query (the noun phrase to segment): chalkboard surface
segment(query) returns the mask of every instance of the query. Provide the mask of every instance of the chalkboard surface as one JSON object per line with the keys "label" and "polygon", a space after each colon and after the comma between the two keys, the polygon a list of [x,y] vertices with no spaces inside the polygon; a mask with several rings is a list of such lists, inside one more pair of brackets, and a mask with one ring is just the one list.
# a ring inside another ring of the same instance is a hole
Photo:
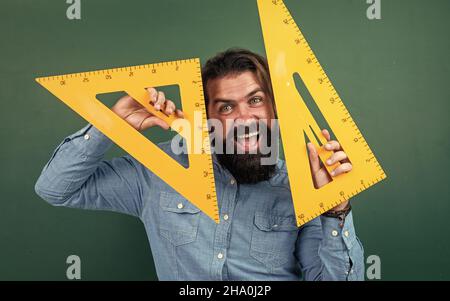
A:
{"label": "chalkboard surface", "polygon": [[[217,52],[233,46],[245,47],[264,55],[264,47],[255,0],[155,1],[81,0],[81,19],[68,20],[66,12],[69,5],[63,0],[3,0],[0,5],[0,98],[1,102],[0,153],[1,162],[0,181],[0,280],[66,280],[66,258],[74,253],[82,259],[82,280],[157,280],[147,236],[139,220],[119,214],[51,207],[34,193],[34,183],[55,147],[67,136],[85,125],[85,121],[35,82],[34,77],[198,57],[203,61]],[[382,1],[380,20],[369,20],[366,13],[369,4],[364,0],[286,0],[285,2],[387,174],[388,179],[353,198],[355,225],[358,235],[364,244],[366,256],[377,255],[381,260],[381,279],[386,280],[450,279],[450,247],[448,215],[450,211],[448,176],[450,166],[449,127],[448,119],[450,94],[449,75],[450,63],[449,20],[450,2],[446,0],[423,1],[415,0]],[[146,135],[156,142],[168,139],[173,134],[151,129]],[[107,158],[123,155],[123,151],[115,147],[107,154]],[[119,94],[105,96],[105,102],[112,104]]]}

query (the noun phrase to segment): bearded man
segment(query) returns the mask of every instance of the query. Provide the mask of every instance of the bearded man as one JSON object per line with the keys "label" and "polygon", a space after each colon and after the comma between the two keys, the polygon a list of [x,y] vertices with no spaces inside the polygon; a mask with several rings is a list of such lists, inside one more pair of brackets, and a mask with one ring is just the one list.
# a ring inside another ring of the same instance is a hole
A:
{"label": "bearded man", "polygon": [[[35,186],[36,193],[52,205],[78,208],[115,211],[136,216],[143,222],[147,233],[159,280],[364,280],[363,248],[355,232],[350,204],[346,202],[297,228],[285,162],[277,157],[278,133],[276,129],[276,112],[267,61],[261,56],[245,49],[229,49],[208,60],[202,70],[208,119],[219,121],[222,126],[214,132],[213,149],[227,150],[213,153],[214,174],[221,222],[217,224],[149,170],[129,155],[107,160],[102,158],[113,142],[91,125],[67,137],[57,148],[44,168]],[[111,110],[140,132],[154,126],[169,130],[169,125],[148,111],[128,95],[118,100]],[[322,133],[328,141],[323,147],[334,152],[325,164],[342,163],[331,173],[334,177],[351,170],[352,166],[338,142],[330,139],[330,133],[324,129]],[[307,144],[313,181],[318,189],[332,180],[318,157],[318,153],[313,144]],[[161,92],[151,87],[148,91],[155,109],[182,118],[184,114]],[[169,141],[158,146],[182,165],[188,166],[188,154],[175,154]],[[269,146],[270,152],[263,152],[263,144]]]}

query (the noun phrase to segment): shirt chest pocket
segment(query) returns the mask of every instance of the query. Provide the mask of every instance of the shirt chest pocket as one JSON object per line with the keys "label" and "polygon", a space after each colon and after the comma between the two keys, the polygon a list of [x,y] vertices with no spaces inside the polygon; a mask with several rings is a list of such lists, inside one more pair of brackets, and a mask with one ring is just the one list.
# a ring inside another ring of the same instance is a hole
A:
{"label": "shirt chest pocket", "polygon": [[180,195],[176,193],[162,191],[160,194],[159,227],[159,231],[160,235],[176,246],[182,245],[194,242],[197,237],[198,228],[200,216],[200,210]]}
{"label": "shirt chest pocket", "polygon": [[257,260],[262,263],[270,270],[274,268],[279,267],[294,259],[295,244],[297,239],[298,229],[294,216],[280,216],[261,213],[255,213],[251,242],[250,255]]}

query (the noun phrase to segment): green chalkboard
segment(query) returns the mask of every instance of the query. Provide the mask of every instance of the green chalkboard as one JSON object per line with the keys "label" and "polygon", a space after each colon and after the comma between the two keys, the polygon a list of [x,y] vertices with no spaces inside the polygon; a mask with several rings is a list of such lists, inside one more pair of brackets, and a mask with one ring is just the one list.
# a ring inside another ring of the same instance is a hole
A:
{"label": "green chalkboard", "polygon": [[[144,227],[139,220],[119,214],[51,207],[34,193],[34,183],[54,149],[63,138],[85,125],[85,121],[35,82],[34,77],[198,57],[203,61],[216,53],[232,46],[245,47],[264,55],[264,47],[255,0],[165,0],[157,1],[81,0],[81,19],[69,20],[65,12],[69,5],[63,0],[3,0],[0,4],[0,96],[1,103],[0,152],[0,280],[66,280],[66,257],[74,253],[82,259],[82,280],[153,280],[157,278]],[[386,180],[353,198],[355,226],[365,248],[365,256],[378,255],[381,260],[381,280],[450,279],[449,198],[448,174],[450,166],[449,130],[450,96],[449,73],[450,65],[449,18],[450,2],[446,0],[381,0],[381,20],[368,20],[366,12],[369,5],[365,0],[285,0],[286,3],[388,176]],[[154,130],[147,135],[158,142],[169,138],[171,133]],[[107,158],[124,154],[116,146],[108,153]],[[105,97],[106,102],[114,102],[114,96]]]}

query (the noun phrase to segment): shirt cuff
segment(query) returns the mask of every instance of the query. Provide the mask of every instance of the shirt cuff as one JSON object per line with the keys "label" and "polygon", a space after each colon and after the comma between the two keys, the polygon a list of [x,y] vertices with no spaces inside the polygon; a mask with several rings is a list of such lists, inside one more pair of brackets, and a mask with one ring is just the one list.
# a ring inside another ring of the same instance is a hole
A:
{"label": "shirt cuff", "polygon": [[343,243],[344,243],[348,250],[350,250],[356,242],[356,236],[355,229],[353,224],[353,220],[352,211],[346,216],[342,229],[339,225],[341,221],[337,218],[322,216],[320,217],[321,219],[324,240],[324,244],[333,245],[337,247]]}
{"label": "shirt cuff", "polygon": [[80,149],[85,155],[90,156],[103,156],[110,147],[112,146],[113,142],[106,136],[91,124],[89,124],[83,128],[75,133],[67,137],[65,141],[71,141],[71,143]]}

